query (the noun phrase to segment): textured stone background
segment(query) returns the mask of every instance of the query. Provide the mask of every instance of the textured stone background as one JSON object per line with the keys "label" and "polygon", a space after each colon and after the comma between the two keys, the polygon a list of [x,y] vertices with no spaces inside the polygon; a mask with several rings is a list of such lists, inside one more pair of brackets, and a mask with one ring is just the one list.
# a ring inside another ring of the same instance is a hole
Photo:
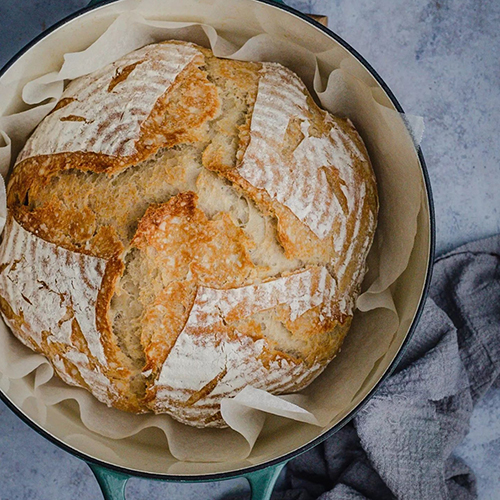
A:
{"label": "textured stone background", "polygon": [[[425,116],[426,129],[422,145],[433,187],[437,222],[437,248],[438,254],[462,243],[500,232],[500,143],[497,130],[500,113],[500,34],[500,2],[493,0],[324,0],[312,1],[288,0],[288,4],[304,11],[329,15],[329,26],[361,53],[380,74],[408,113]],[[0,500],[80,499],[91,500],[100,498],[99,490],[88,468],[84,463],[54,446],[32,430],[0,403]],[[500,496],[500,387],[489,392],[474,413],[470,434],[457,451],[477,473],[480,500],[497,500]],[[42,30],[85,5],[89,0],[0,0],[0,66]],[[153,498],[219,500],[234,498],[248,490],[243,479],[207,484],[170,484],[134,479],[127,486],[128,499]]]}

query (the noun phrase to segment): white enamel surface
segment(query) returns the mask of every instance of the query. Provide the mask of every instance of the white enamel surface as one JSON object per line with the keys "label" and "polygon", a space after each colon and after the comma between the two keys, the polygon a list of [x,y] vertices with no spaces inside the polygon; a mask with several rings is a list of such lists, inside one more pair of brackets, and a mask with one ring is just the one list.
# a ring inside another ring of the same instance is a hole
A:
{"label": "white enamel surface", "polygon": [[[144,13],[159,16],[174,20],[185,19],[203,21],[222,29],[229,39],[236,42],[263,31],[268,31],[292,40],[300,40],[303,45],[315,51],[328,51],[336,43],[315,28],[295,17],[270,6],[249,0],[203,2],[164,0],[162,11],[144,8]],[[125,441],[113,441],[103,437],[98,439],[114,449],[115,453],[99,457],[114,463],[139,470],[184,475],[216,473],[235,470],[261,463],[280,456],[301,446],[320,435],[322,431],[304,424],[292,424],[286,431],[264,436],[256,456],[247,461],[237,461],[218,464],[194,463],[178,463],[171,457],[165,455],[161,446],[151,448],[138,441],[131,446]],[[120,5],[129,5],[138,3],[129,0],[86,15],[54,33],[42,43],[38,44],[5,75],[7,82],[22,74],[25,81],[55,68],[63,53],[68,50],[80,50],[86,47],[91,39],[103,31],[106,24],[105,12],[109,14],[119,9]],[[419,229],[423,235],[412,262],[412,286],[402,286],[402,299],[410,308],[414,308],[418,302],[424,277],[428,253],[428,208],[425,204],[423,221]],[[56,436],[64,436],[70,433],[86,433],[85,428],[74,419],[70,411],[52,406],[45,428]],[[87,433],[87,439],[78,442],[77,449],[92,456],[98,454],[93,434]],[[357,404],[376,381],[376,376],[365,386],[353,404]],[[1,101],[0,110],[15,107],[16,103]],[[412,175],[421,176],[418,163],[415,157]],[[328,53],[323,59],[333,65],[338,59],[338,54],[332,56],[330,61]],[[401,343],[407,331],[400,331],[394,344]],[[13,91],[10,87],[2,96],[11,96]],[[16,396],[14,392],[8,396],[16,403]],[[26,409],[27,413],[34,416],[35,412]],[[372,84],[377,85],[373,78],[369,77]],[[346,51],[342,48],[337,47],[341,53]]]}

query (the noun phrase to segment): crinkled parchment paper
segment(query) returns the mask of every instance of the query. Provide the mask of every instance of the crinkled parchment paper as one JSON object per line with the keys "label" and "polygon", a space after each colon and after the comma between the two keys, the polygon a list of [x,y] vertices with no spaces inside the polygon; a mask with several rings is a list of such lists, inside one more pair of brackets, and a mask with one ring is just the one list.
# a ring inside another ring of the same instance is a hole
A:
{"label": "crinkled parchment paper", "polygon": [[[0,171],[4,177],[30,133],[40,121],[55,105],[67,81],[93,71],[146,44],[169,39],[183,39],[211,47],[216,56],[245,60],[279,62],[297,72],[323,107],[335,114],[351,118],[368,147],[377,177],[381,207],[376,239],[369,257],[369,268],[351,330],[340,354],[313,384],[299,394],[277,397],[249,386],[233,399],[222,401],[222,414],[231,429],[201,430],[182,425],[165,415],[134,415],[105,407],[84,390],[66,385],[57,378],[46,359],[23,346],[4,325],[0,325],[0,386],[5,392],[16,391],[16,401],[43,426],[48,406],[62,404],[78,406],[75,413],[90,431],[114,439],[124,439],[150,427],[160,428],[165,436],[165,453],[184,461],[216,462],[247,457],[266,423],[266,414],[270,413],[314,425],[325,426],[350,403],[376,363],[387,351],[400,323],[409,319],[398,316],[389,288],[407,266],[417,228],[417,216],[421,206],[421,180],[408,175],[408,166],[415,154],[405,123],[411,123],[418,144],[422,132],[421,119],[409,116],[402,120],[399,114],[382,104],[379,88],[370,87],[342,50],[333,48],[339,54],[313,53],[289,41],[262,34],[251,38],[240,48],[221,38],[213,27],[199,24],[146,20],[137,11],[121,13],[103,35],[84,51],[66,54],[60,71],[47,74],[25,85],[21,92],[26,111],[0,118]],[[6,215],[4,184],[0,182],[0,223],[2,228]],[[85,436],[73,434],[64,438],[76,446]],[[364,360],[352,374],[352,356]],[[329,67],[325,60],[338,60],[336,67]],[[114,451],[102,449],[104,456],[113,456]]]}

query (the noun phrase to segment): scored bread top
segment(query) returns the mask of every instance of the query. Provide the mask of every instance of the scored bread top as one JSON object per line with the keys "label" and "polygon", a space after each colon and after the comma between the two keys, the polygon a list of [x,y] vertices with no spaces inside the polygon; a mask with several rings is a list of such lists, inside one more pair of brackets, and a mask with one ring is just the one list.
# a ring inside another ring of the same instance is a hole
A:
{"label": "scored bread top", "polygon": [[331,116],[317,107],[298,76],[280,65],[217,59],[208,49],[177,41],[150,45],[69,84],[55,109],[36,129],[18,158],[8,186],[9,221],[0,251],[0,310],[16,335],[30,347],[46,355],[65,382],[88,389],[101,401],[124,410],[166,412],[182,422],[198,426],[224,426],[219,402],[249,384],[277,394],[299,390],[312,381],[336,354],[348,330],[375,229],[378,206],[375,181],[366,150],[351,122]]}
{"label": "scored bread top", "polygon": [[201,53],[193,47],[185,44],[159,44],[147,46],[121,58],[110,81],[109,66],[89,75],[72,81],[65,90],[64,95],[50,115],[40,125],[36,133],[31,136],[19,157],[18,162],[30,157],[70,152],[94,153],[117,157],[132,157],[138,154],[137,142],[141,135],[141,126],[148,118],[157,101],[172,85],[179,74],[192,62],[200,62]]}
{"label": "scored bread top", "polygon": [[101,400],[112,402],[121,401],[120,391],[124,387],[117,386],[110,374],[114,373],[117,379],[129,376],[127,368],[122,365],[119,354],[109,347],[107,331],[102,328],[96,316],[102,305],[97,304],[104,299],[105,276],[110,261],[80,253],[72,252],[40,238],[22,228],[13,218],[9,217],[0,251],[0,288],[8,299],[0,298],[2,313],[21,341],[26,345],[49,356],[57,372],[63,380],[89,389]]}
{"label": "scored bread top", "polygon": [[[277,356],[270,351],[268,343],[258,335],[258,328],[244,329],[245,321],[261,312],[280,307],[291,322],[314,308],[319,307],[323,316],[333,316],[332,312],[325,309],[332,306],[332,299],[335,295],[335,283],[325,268],[314,267],[255,285],[226,289],[216,289],[200,286],[187,320],[164,364],[153,390],[162,395],[156,398],[155,408],[159,409],[174,405],[182,406],[182,420],[188,423],[194,417],[197,421],[202,413],[209,419],[217,403],[221,398],[230,396],[247,385],[272,391],[285,392],[290,389],[297,390],[305,386],[321,367],[321,361],[319,357],[310,364],[302,363],[292,356]],[[183,405],[186,392],[190,395],[187,407]],[[216,335],[206,336],[206,332],[215,329]],[[246,366],[243,370],[240,365],[244,360]],[[249,332],[242,335],[241,330]]]}
{"label": "scored bread top", "polygon": [[[307,102],[308,97],[303,90],[303,85],[294,74],[280,65],[267,63],[259,82],[259,88],[252,115],[250,130],[251,139],[237,172],[255,187],[266,191],[272,199],[284,205],[319,238],[324,239],[331,231],[334,223],[337,219],[340,230],[335,242],[337,250],[345,243],[347,221],[345,214],[352,206],[355,196],[360,194],[352,182],[353,175],[351,154],[361,159],[361,154],[346,134],[331,120],[328,140],[314,135]],[[330,165],[336,165],[339,177],[345,182],[340,183],[340,196],[332,196],[333,187],[324,171]],[[296,148],[284,152],[282,146],[289,127],[295,129]],[[333,149],[332,142],[337,146]]]}

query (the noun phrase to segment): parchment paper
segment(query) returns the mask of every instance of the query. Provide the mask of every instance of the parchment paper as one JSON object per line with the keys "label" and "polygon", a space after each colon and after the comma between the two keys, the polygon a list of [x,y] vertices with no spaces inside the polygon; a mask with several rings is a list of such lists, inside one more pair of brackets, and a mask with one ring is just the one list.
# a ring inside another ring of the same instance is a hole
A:
{"label": "parchment paper", "polygon": [[[0,117],[0,172],[5,176],[30,133],[57,102],[67,81],[91,72],[146,44],[169,39],[187,40],[210,47],[217,56],[245,60],[279,62],[298,73],[314,96],[326,110],[352,120],[366,143],[377,177],[380,201],[380,212],[376,239],[369,257],[369,267],[351,329],[342,349],[342,353],[313,384],[299,394],[277,397],[249,386],[234,398],[222,401],[222,414],[231,429],[201,430],[182,425],[165,415],[133,415],[106,407],[84,390],[66,385],[55,376],[51,366],[43,356],[34,353],[19,342],[3,324],[0,330],[0,387],[7,393],[15,388],[17,401],[43,425],[48,406],[77,402],[77,414],[87,428],[98,434],[115,439],[124,439],[150,427],[160,428],[165,436],[165,452],[182,461],[214,462],[247,457],[263,428],[268,413],[324,427],[351,401],[376,363],[386,352],[401,321],[409,320],[398,316],[389,288],[407,266],[417,228],[417,217],[421,204],[421,180],[409,175],[407,166],[414,156],[413,141],[400,139],[408,136],[407,125],[412,125],[413,140],[419,142],[422,130],[422,120],[416,117],[401,118],[399,114],[380,103],[379,89],[370,86],[338,49],[336,67],[326,65],[326,53],[315,54],[292,42],[263,34],[251,38],[240,47],[226,41],[210,25],[146,20],[136,11],[121,13],[105,33],[83,52],[65,54],[60,71],[47,74],[25,85],[22,91],[22,100],[32,107],[16,114]],[[364,360],[355,376],[343,376],[354,354]],[[0,181],[0,226],[3,230],[6,213],[4,184]],[[77,443],[85,437],[77,434],[66,437],[68,442]],[[325,389],[336,397],[323,398]],[[113,456],[113,450],[106,449],[107,456]],[[225,447],[218,446],[223,438]],[[30,384],[18,383],[23,379]]]}

